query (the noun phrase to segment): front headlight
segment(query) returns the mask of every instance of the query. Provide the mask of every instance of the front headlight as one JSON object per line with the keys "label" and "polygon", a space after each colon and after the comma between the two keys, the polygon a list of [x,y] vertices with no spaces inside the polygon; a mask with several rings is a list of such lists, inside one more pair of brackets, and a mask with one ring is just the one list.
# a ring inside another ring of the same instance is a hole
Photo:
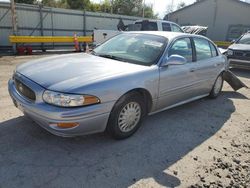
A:
{"label": "front headlight", "polygon": [[228,49],[230,50],[227,51],[227,55],[232,56],[233,54],[233,50]]}
{"label": "front headlight", "polygon": [[90,105],[100,103],[100,102],[99,98],[95,97],[96,96],[87,95],[69,94],[56,92],[47,90],[43,93],[43,100],[47,103],[58,106],[65,107],[76,107]]}

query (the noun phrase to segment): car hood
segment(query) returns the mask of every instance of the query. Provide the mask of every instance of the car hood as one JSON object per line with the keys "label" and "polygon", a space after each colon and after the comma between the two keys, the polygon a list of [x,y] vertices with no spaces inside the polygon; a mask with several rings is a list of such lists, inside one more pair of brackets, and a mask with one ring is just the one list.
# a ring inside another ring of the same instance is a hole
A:
{"label": "car hood", "polygon": [[230,46],[229,45],[229,49],[235,50],[250,51],[250,45],[244,44],[235,44],[237,43],[233,44]]}
{"label": "car hood", "polygon": [[100,57],[89,54],[81,53],[83,54],[75,54],[59,55],[41,59],[32,61],[18,66],[16,70],[19,73],[47,89],[58,91],[64,91],[70,92],[70,90],[102,80],[112,77],[119,76],[126,74],[131,74],[140,71],[144,70],[147,66],[137,65],[105,58]]}

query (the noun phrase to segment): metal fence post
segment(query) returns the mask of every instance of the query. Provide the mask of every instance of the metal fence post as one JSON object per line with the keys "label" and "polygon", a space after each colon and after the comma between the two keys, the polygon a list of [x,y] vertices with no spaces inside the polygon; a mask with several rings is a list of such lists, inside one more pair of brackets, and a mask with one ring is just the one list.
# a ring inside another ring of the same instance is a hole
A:
{"label": "metal fence post", "polygon": [[[51,7],[50,11],[51,15],[51,26],[52,36],[54,36],[54,27],[53,14],[53,10]],[[52,43],[53,46],[53,50],[54,48],[54,41],[53,44]]]}
{"label": "metal fence post", "polygon": [[[39,8],[40,18],[40,32],[41,36],[44,36],[43,23],[43,9],[42,11],[43,5],[41,4],[39,4]],[[47,51],[44,49],[44,43],[41,43],[41,48],[43,52]]]}
{"label": "metal fence post", "polygon": [[84,8],[83,15],[84,13],[83,18],[83,23],[84,21],[83,26],[84,31],[83,32],[84,36],[86,36],[86,10]]}

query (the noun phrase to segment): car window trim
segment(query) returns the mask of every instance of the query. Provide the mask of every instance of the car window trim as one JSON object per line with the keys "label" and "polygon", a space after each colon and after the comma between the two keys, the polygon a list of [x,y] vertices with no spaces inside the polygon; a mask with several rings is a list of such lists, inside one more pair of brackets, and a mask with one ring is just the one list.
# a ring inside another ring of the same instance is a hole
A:
{"label": "car window trim", "polygon": [[193,63],[196,62],[197,62],[196,50],[194,42],[193,37],[190,37],[192,49],[193,55]]}
{"label": "car window trim", "polygon": [[[218,52],[217,49],[214,44],[213,44],[209,41],[208,40],[211,52],[211,57],[213,58],[218,56]],[[212,50],[212,46],[213,46],[216,52],[216,56],[213,56]]]}
{"label": "car window trim", "polygon": [[[211,42],[205,38],[201,37],[192,37],[193,39],[193,43],[195,52],[195,56],[196,62],[205,60],[209,59],[209,58],[205,59],[197,60],[197,53],[195,44],[194,39],[199,39],[207,41],[209,46],[211,57],[210,58],[213,58],[211,49],[210,44]],[[217,47],[216,49],[216,50],[218,54]],[[218,56],[217,54],[216,58]]]}
{"label": "car window trim", "polygon": [[173,30],[173,26],[175,26],[179,28],[182,33],[184,33],[184,32],[181,27],[176,24],[172,23],[171,24],[171,31],[174,32]]}
{"label": "car window trim", "polygon": [[194,57],[194,53],[195,55],[193,46],[192,41],[192,37],[188,36],[181,36],[183,37],[179,37],[175,39],[172,41],[167,49],[166,55],[163,56],[165,57],[169,57],[168,54],[169,50],[174,44],[177,40],[183,39],[187,38],[190,39],[191,46],[192,50],[192,62],[187,62],[190,63],[194,63],[195,62],[194,59],[195,61]]}

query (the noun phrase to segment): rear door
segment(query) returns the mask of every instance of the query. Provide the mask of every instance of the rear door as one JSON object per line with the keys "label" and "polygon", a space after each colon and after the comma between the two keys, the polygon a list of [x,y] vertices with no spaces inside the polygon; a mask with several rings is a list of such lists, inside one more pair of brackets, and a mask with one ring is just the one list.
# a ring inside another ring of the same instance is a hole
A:
{"label": "rear door", "polygon": [[221,56],[219,56],[217,50],[213,44],[209,41],[204,38],[198,37],[193,37],[193,42],[195,49],[195,61],[196,61],[194,69],[194,74],[195,74],[197,94],[200,95],[208,94],[210,92],[217,77],[220,73],[224,66],[224,63],[225,59]]}

